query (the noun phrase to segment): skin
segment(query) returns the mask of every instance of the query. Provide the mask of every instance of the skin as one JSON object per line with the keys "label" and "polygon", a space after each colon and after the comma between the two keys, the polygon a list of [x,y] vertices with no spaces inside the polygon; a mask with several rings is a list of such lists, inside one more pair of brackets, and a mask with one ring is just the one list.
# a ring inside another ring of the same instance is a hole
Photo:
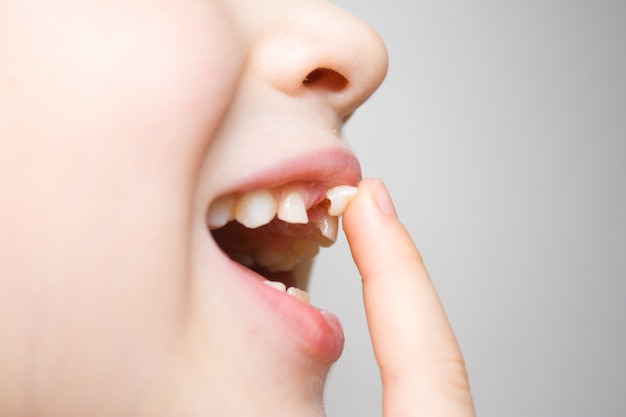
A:
{"label": "skin", "polygon": [[[387,68],[386,52],[378,36],[367,26],[334,6],[315,0],[282,1],[64,0],[0,0],[0,219],[0,415],[31,416],[118,415],[323,416],[322,395],[325,377],[332,363],[312,357],[290,341],[286,330],[255,309],[236,291],[203,221],[209,202],[236,186],[250,169],[271,166],[284,158],[339,146],[341,125],[381,83]],[[450,410],[447,400],[471,407],[460,355],[443,314],[430,286],[408,284],[410,291],[398,295],[386,285],[367,295],[396,271],[410,282],[426,281],[407,234],[397,225],[384,238],[413,256],[363,256],[374,229],[355,230],[354,223],[384,220],[372,208],[368,181],[344,217],[345,229],[364,280],[365,304],[385,387],[385,415],[399,415],[403,410]],[[453,359],[430,385],[431,372],[420,372],[426,363],[441,371],[431,353],[443,343]],[[397,327],[380,326],[395,305],[405,305],[411,315],[397,318]],[[306,85],[302,82],[317,68],[327,68],[342,77],[324,77]],[[414,409],[411,401],[429,396],[425,386],[442,393],[432,408],[425,399]],[[411,311],[424,296],[433,302]],[[404,358],[402,367],[392,358]],[[414,351],[415,339],[423,349]]]}
{"label": "skin", "polygon": [[363,180],[359,186],[359,192],[344,214],[343,225],[355,261],[362,278],[364,300],[370,333],[383,384],[383,403],[384,415],[389,417],[448,416],[474,416],[474,408],[463,358],[451,328],[420,254],[407,231],[398,219],[391,199],[383,183],[379,180]]}

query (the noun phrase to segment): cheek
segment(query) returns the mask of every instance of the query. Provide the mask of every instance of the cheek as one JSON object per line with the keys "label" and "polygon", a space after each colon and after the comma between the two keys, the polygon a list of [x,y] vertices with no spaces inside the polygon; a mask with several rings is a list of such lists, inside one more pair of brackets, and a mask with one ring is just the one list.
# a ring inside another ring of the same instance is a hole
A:
{"label": "cheek", "polygon": [[[22,197],[1,208],[4,212],[15,208],[21,218],[39,219],[38,232],[61,238],[76,229],[75,242],[85,238],[85,230],[97,235],[101,224],[105,242],[128,233],[126,238],[166,233],[159,226],[173,229],[180,234],[189,217],[199,168],[206,148],[235,90],[241,64],[235,35],[223,13],[211,2],[191,1],[65,2],[37,2],[36,7],[25,0],[10,4],[4,18],[0,18],[0,108],[0,137],[16,139],[0,141],[0,184]],[[42,201],[46,202],[45,214],[37,209]]]}
{"label": "cheek", "polygon": [[[11,3],[0,18],[0,140],[0,231],[0,285],[13,290],[0,295],[0,303],[13,311],[12,317],[21,317],[10,340],[44,339],[50,348],[46,352],[68,352],[66,334],[74,335],[73,343],[88,351],[88,345],[111,346],[110,340],[127,340],[128,349],[138,349],[136,329],[143,329],[142,340],[158,346],[157,338],[171,337],[174,318],[182,310],[190,228],[198,172],[206,148],[236,88],[242,59],[232,52],[240,49],[224,15],[207,1],[52,2],[24,1]],[[106,356],[119,356],[120,352],[104,349],[92,365],[113,363]],[[93,316],[102,320],[96,332],[91,325]]]}
{"label": "cheek", "polygon": [[[193,141],[207,141],[206,133],[214,128],[235,87],[242,59],[232,52],[239,50],[233,31],[222,11],[210,2],[139,2],[89,2],[80,9],[80,3],[59,1],[27,6],[11,6],[4,35],[5,58],[1,54],[8,93],[13,95],[11,112],[16,120],[28,125],[22,136],[61,146],[77,139],[83,143],[104,148],[149,148],[154,155],[165,147],[169,156],[181,153],[196,154],[195,148],[207,145]],[[143,154],[142,159],[150,158],[150,154]]]}

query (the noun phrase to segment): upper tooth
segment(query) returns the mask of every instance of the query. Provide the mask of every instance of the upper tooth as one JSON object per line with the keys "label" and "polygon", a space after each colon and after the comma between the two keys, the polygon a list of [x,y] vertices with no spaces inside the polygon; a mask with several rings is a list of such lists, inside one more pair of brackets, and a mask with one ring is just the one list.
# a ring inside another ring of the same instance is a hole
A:
{"label": "upper tooth", "polygon": [[[246,227],[253,229],[262,226],[271,222],[275,216],[288,223],[301,224],[307,224],[309,220],[307,212],[306,202],[301,189],[296,186],[289,186],[283,193],[277,205],[276,191],[271,191],[266,189],[248,192],[236,197],[232,195],[220,197],[210,207],[207,214],[207,223],[210,229],[217,229],[234,219]],[[342,185],[328,190],[326,196],[330,203],[328,210],[329,218],[323,218],[316,223],[323,236],[332,241],[336,240],[337,229],[335,216],[340,216],[357,193],[357,187]]]}
{"label": "upper tooth", "polygon": [[330,202],[330,206],[328,210],[328,214],[332,216],[338,216],[342,214],[345,210],[347,206],[355,197],[357,192],[357,188],[355,187],[344,185],[345,186],[340,186],[329,189],[327,193],[327,197]]}
{"label": "upper tooth", "polygon": [[220,198],[211,205],[207,214],[207,223],[210,229],[220,228],[234,218],[233,210],[234,206],[234,196],[228,195]]}
{"label": "upper tooth", "polygon": [[238,222],[251,229],[270,223],[276,214],[276,203],[271,192],[267,190],[259,190],[244,194],[237,203],[235,209],[235,217]]}
{"label": "upper tooth", "polygon": [[324,237],[331,241],[331,243],[337,241],[338,227],[338,216],[325,215],[317,221],[315,225]]}
{"label": "upper tooth", "polygon": [[[220,228],[234,219],[246,228],[254,229],[270,223],[276,217],[285,222],[299,224],[309,224],[309,211],[312,217],[311,225],[300,228],[293,226],[295,234],[291,235],[285,230],[286,235],[283,241],[280,236],[274,237],[273,232],[280,234],[284,225],[269,231],[269,235],[250,235],[250,242],[244,242],[237,253],[234,247],[228,250],[229,256],[243,265],[260,267],[272,272],[291,271],[299,265],[310,264],[310,260],[318,253],[320,247],[329,247],[336,241],[338,232],[338,218],[344,211],[357,192],[357,188],[350,186],[340,186],[327,190],[326,197],[329,201],[327,211],[325,202],[320,200],[322,189],[296,183],[270,190],[266,189],[223,196],[212,203],[207,212],[206,221],[210,229]],[[313,225],[319,232],[310,229]],[[305,236],[300,236],[301,231]]]}
{"label": "upper tooth", "polygon": [[283,196],[278,207],[277,216],[280,219],[289,223],[294,223],[305,224],[309,222],[304,200],[299,192],[293,191]]}

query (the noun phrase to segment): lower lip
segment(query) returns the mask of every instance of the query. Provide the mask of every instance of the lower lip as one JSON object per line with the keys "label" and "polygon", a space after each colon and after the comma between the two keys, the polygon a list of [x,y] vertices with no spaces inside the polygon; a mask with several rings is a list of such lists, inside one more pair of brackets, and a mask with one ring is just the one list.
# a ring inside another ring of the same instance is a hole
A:
{"label": "lower lip", "polygon": [[323,362],[332,363],[338,360],[343,350],[344,342],[344,333],[338,318],[331,313],[316,308],[277,290],[263,284],[264,278],[252,271],[236,263],[229,261],[236,270],[235,275],[242,281],[240,291],[245,291],[258,307],[277,316],[273,318],[273,326],[278,332],[283,328],[288,338],[296,344],[295,348],[308,356]]}

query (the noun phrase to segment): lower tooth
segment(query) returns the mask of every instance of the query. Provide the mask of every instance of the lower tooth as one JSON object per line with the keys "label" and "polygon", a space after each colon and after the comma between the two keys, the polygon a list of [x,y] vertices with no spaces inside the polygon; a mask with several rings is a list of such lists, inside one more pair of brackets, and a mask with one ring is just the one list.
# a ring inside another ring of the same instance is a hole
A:
{"label": "lower tooth", "polygon": [[283,293],[287,292],[286,291],[286,286],[283,282],[266,280],[262,283]]}
{"label": "lower tooth", "polygon": [[307,304],[309,304],[310,303],[308,294],[307,292],[294,287],[291,287],[287,290],[287,294]]}

